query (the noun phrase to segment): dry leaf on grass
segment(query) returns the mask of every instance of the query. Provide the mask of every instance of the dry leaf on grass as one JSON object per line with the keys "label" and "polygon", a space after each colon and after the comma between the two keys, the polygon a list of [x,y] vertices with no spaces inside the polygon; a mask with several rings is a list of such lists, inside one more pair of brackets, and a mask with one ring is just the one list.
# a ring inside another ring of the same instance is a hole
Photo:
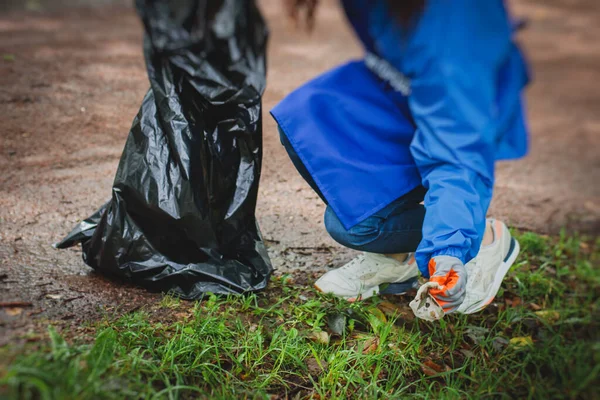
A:
{"label": "dry leaf on grass", "polygon": [[509,298],[505,296],[504,301],[507,307],[515,307],[523,305],[523,302],[521,298],[516,296],[511,298]]}
{"label": "dry leaf on grass", "polygon": [[390,302],[390,301],[385,300],[383,301],[377,305],[378,309],[384,313],[382,314],[384,314],[389,317],[393,317],[402,313],[402,308],[397,305]]}
{"label": "dry leaf on grass", "polygon": [[529,306],[532,310],[537,311],[541,310],[542,308],[542,307],[535,303],[529,303]]}
{"label": "dry leaf on grass", "polygon": [[445,369],[444,367],[437,364],[430,360],[425,360],[421,365],[421,371],[428,376],[433,376],[444,371]]}
{"label": "dry leaf on grass", "polygon": [[377,337],[371,337],[365,341],[362,354],[371,354],[377,351],[379,344],[379,338]]}
{"label": "dry leaf on grass", "polygon": [[15,316],[19,315],[23,312],[23,308],[17,307],[13,307],[15,308],[5,308],[5,311],[7,315],[11,316]]}
{"label": "dry leaf on grass", "polygon": [[471,350],[463,349],[460,350],[460,351],[465,357],[470,358],[474,357],[475,355]]}
{"label": "dry leaf on grass", "polygon": [[368,311],[368,317],[369,323],[374,332],[378,333],[380,328],[386,323],[387,323],[387,319],[383,312],[379,309],[375,307],[371,307]]}
{"label": "dry leaf on grass", "polygon": [[522,350],[533,346],[533,341],[531,337],[532,336],[526,336],[524,337],[515,337],[511,339],[510,340],[509,342],[512,348],[519,350]]}
{"label": "dry leaf on grass", "polygon": [[502,351],[509,343],[509,340],[500,336],[498,336],[493,339],[492,343],[492,347],[498,352]]}
{"label": "dry leaf on grass", "polygon": [[323,331],[315,331],[310,334],[309,338],[314,341],[318,343],[325,344],[329,344],[330,338],[329,334],[327,332]]}
{"label": "dry leaf on grass", "polygon": [[316,376],[327,370],[328,364],[326,361],[322,360],[320,362],[316,359],[312,357],[311,357],[306,360],[306,363],[309,374],[312,376]]}
{"label": "dry leaf on grass", "polygon": [[559,312],[552,310],[542,310],[540,311],[536,311],[535,314],[541,319],[546,322],[550,324],[556,323],[560,318],[560,316]]}
{"label": "dry leaf on grass", "polygon": [[178,319],[187,319],[191,317],[192,316],[191,312],[178,312],[180,313],[175,313],[174,316]]}

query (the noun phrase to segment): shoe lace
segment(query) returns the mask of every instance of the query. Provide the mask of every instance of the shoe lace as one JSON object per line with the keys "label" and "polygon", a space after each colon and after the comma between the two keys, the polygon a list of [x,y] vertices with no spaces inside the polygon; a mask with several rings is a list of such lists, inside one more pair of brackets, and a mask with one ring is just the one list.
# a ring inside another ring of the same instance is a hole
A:
{"label": "shoe lace", "polygon": [[[344,266],[340,268],[340,270],[345,271],[356,268],[357,264],[361,266],[364,265],[365,261],[367,261],[365,257],[364,256],[360,256],[360,258],[356,258]],[[369,265],[367,269],[360,272],[366,273],[370,273],[377,270],[378,269],[380,265],[378,262],[375,262],[370,265]],[[358,276],[364,275],[362,273],[357,275]],[[353,272],[358,273],[358,270]]]}
{"label": "shoe lace", "polygon": [[365,259],[363,258],[365,257],[361,256],[360,259],[355,258],[348,263],[339,269],[342,270],[348,270],[352,268],[357,264],[363,264]]}

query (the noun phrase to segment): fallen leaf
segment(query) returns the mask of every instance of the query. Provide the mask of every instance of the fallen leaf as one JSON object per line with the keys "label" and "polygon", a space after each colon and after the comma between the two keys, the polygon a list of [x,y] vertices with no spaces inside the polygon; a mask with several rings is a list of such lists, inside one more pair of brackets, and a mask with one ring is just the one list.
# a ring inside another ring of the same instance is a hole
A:
{"label": "fallen leaf", "polygon": [[427,365],[430,368],[434,370],[439,373],[440,372],[444,371],[444,367],[441,366],[430,360],[428,360],[423,363],[423,364]]}
{"label": "fallen leaf", "polygon": [[316,359],[312,357],[306,360],[306,363],[308,371],[311,376],[316,376],[320,374],[326,370],[328,366],[328,364],[326,361],[322,360],[320,362]]}
{"label": "fallen leaf", "polygon": [[397,315],[402,313],[402,309],[397,305],[392,303],[389,301],[385,300],[378,304],[377,307],[379,310],[383,312],[383,314],[389,317],[393,317]]}
{"label": "fallen leaf", "polygon": [[386,323],[387,319],[385,315],[384,315],[382,311],[375,307],[373,307],[368,310],[369,313],[368,316],[369,323],[374,332],[379,332],[380,327]]}
{"label": "fallen leaf", "polygon": [[20,315],[23,311],[23,309],[21,308],[16,307],[14,308],[5,308],[5,311],[7,315],[11,316],[15,316]]}
{"label": "fallen leaf", "polygon": [[438,373],[436,371],[423,364],[421,364],[421,369],[424,374],[428,376],[434,376]]}
{"label": "fallen leaf", "polygon": [[327,332],[323,331],[313,331],[309,337],[309,338],[318,343],[325,344],[329,344],[330,338],[329,334]]}
{"label": "fallen leaf", "polygon": [[181,313],[176,313],[173,315],[179,319],[187,319],[191,317],[191,313],[189,312],[179,312]]}
{"label": "fallen leaf", "polygon": [[509,342],[512,348],[519,350],[522,350],[528,347],[532,347],[533,345],[533,341],[531,337],[532,336],[526,336],[524,337],[515,337],[511,339],[510,340]]}
{"label": "fallen leaf", "polygon": [[421,365],[421,371],[428,376],[434,376],[443,371],[444,371],[444,367],[441,366],[437,364],[430,360],[426,360],[428,361],[424,361]]}
{"label": "fallen leaf", "polygon": [[535,303],[530,303],[529,305],[532,310],[537,311],[541,310],[543,308]]}
{"label": "fallen leaf", "polygon": [[559,312],[552,310],[542,310],[540,311],[536,311],[535,314],[541,319],[546,322],[550,324],[556,323],[560,318],[560,316]]}
{"label": "fallen leaf", "polygon": [[387,319],[385,315],[379,308],[375,307],[371,307],[370,309],[369,307],[369,313],[374,316],[379,320],[384,323],[387,322]]}
{"label": "fallen leaf", "polygon": [[465,329],[465,334],[470,338],[472,339],[475,344],[478,344],[485,339],[486,335],[489,331],[489,329],[482,327],[472,326],[468,326],[466,330]]}
{"label": "fallen leaf", "polygon": [[505,338],[498,336],[493,339],[492,343],[492,347],[498,352],[502,351],[509,343],[509,340]]}
{"label": "fallen leaf", "polygon": [[470,333],[477,334],[485,336],[485,334],[489,332],[489,328],[482,327],[469,325],[469,326],[466,327],[466,333]]}
{"label": "fallen leaf", "polygon": [[473,352],[470,350],[465,349],[461,349],[460,352],[466,356],[464,357],[471,358],[475,356]]}
{"label": "fallen leaf", "polygon": [[371,337],[365,341],[362,354],[371,354],[377,351],[379,344],[379,338],[377,337]]}

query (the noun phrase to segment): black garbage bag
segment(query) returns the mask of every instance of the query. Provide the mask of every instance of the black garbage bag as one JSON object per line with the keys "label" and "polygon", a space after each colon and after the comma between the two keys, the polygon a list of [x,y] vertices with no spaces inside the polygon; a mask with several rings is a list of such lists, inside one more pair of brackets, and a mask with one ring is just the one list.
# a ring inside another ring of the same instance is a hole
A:
{"label": "black garbage bag", "polygon": [[255,219],[255,210],[262,158],[262,140],[261,99],[265,86],[265,52],[268,33],[263,19],[253,0],[137,0],[136,7],[145,27],[144,54],[151,86],[132,125],[115,177],[111,200],[90,217],[82,222],[56,247],[65,248],[81,242],[84,261],[99,272],[125,278],[152,290],[167,291],[187,299],[198,299],[205,293],[241,293],[263,289],[267,285],[272,268]]}

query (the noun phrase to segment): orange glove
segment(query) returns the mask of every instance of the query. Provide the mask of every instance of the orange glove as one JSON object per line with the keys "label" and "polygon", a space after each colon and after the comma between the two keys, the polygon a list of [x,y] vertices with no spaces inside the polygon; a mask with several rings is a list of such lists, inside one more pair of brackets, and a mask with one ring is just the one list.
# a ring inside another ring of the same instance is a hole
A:
{"label": "orange glove", "polygon": [[428,266],[430,275],[430,281],[440,285],[441,289],[430,289],[429,293],[438,303],[443,309],[445,313],[450,313],[455,311],[462,303],[466,294],[466,286],[468,278],[468,274],[464,265],[459,259],[449,256],[436,256],[431,259]]}

